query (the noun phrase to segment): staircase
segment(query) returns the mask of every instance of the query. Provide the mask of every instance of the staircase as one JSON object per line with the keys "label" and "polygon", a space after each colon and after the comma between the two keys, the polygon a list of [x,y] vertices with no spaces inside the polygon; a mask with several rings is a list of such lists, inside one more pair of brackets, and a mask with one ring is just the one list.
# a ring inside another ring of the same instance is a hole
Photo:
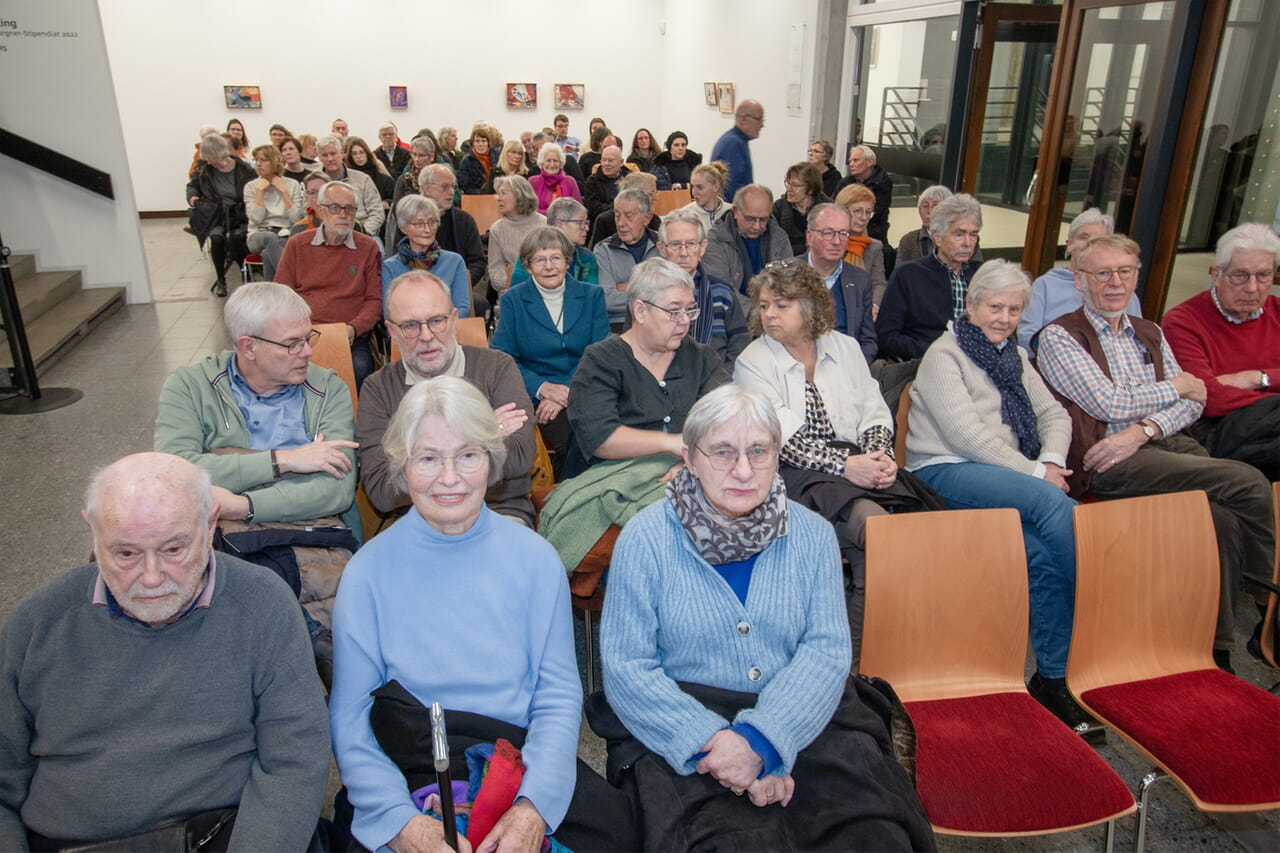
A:
{"label": "staircase", "polygon": [[[13,254],[9,261],[32,358],[38,371],[48,366],[107,317],[126,303],[124,286],[83,289],[81,271],[37,272],[34,255]],[[6,336],[0,332],[0,386],[13,386],[13,363]]]}

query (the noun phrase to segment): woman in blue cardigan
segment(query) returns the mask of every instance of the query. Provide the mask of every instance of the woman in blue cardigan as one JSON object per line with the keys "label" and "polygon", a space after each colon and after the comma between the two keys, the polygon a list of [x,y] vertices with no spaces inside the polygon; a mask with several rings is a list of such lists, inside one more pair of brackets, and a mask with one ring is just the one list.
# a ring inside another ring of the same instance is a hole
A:
{"label": "woman in blue cardigan", "polygon": [[520,261],[533,278],[511,288],[501,297],[498,323],[490,347],[510,354],[522,373],[530,398],[536,402],[536,415],[544,443],[551,453],[555,477],[559,480],[572,433],[567,414],[570,386],[585,348],[609,335],[609,327],[602,288],[567,277],[568,262],[573,256],[573,247],[562,230],[544,225],[531,232],[521,244]]}
{"label": "woman in blue cardigan", "polygon": [[683,426],[683,467],[668,485],[665,499],[642,510],[625,527],[614,549],[601,631],[605,694],[614,718],[593,698],[592,725],[599,733],[605,721],[623,724],[626,731],[610,731],[610,768],[626,765],[644,824],[644,849],[932,849],[933,836],[909,777],[894,760],[883,720],[862,703],[850,674],[851,652],[839,553],[833,529],[825,519],[789,500],[777,471],[781,431],[775,409],[763,395],[728,384],[708,393],[694,405]]}
{"label": "woman in blue cardigan", "polygon": [[385,306],[387,292],[393,280],[406,272],[416,269],[430,272],[448,285],[452,302],[460,317],[471,317],[472,301],[465,260],[458,254],[441,248],[436,238],[440,220],[439,208],[434,201],[422,195],[403,196],[397,204],[394,213],[398,229],[405,234],[383,262],[381,273],[383,300]]}

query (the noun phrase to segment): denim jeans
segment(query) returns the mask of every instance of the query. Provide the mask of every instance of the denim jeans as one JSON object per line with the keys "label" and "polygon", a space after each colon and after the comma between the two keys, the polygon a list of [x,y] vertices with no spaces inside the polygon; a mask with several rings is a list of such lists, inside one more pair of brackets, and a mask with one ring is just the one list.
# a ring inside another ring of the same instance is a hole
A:
{"label": "denim jeans", "polygon": [[1073,619],[1075,572],[1075,547],[1072,510],[1076,502],[1050,482],[1013,470],[981,463],[964,462],[931,465],[914,472],[956,509],[1015,508],[1020,514],[1028,566],[1031,638],[1040,675],[1047,678],[1064,678]]}

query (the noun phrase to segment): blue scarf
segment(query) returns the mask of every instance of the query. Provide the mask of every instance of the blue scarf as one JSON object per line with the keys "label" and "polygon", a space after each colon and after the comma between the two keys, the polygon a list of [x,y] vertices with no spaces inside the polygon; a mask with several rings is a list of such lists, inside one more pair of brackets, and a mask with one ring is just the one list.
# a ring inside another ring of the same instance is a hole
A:
{"label": "blue scarf", "polygon": [[410,247],[408,237],[403,237],[396,246],[397,253],[401,261],[410,269],[430,271],[438,259],[441,251],[438,242],[433,243],[430,249],[423,253],[416,252]]}
{"label": "blue scarf", "polygon": [[1041,449],[1037,418],[1022,381],[1022,362],[1016,345],[1007,340],[1002,348],[998,348],[988,340],[984,332],[965,317],[954,320],[953,327],[960,349],[988,375],[1001,395],[1001,421],[1010,427],[1018,443],[1018,449],[1028,459],[1037,460]]}

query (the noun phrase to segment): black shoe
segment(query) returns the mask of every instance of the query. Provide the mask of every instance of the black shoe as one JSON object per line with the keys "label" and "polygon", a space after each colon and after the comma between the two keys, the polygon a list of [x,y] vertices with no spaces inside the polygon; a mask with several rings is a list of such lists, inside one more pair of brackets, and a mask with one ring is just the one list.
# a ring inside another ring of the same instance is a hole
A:
{"label": "black shoe", "polygon": [[217,297],[226,297],[228,293],[228,286],[225,277],[219,276],[215,281],[209,290]]}
{"label": "black shoe", "polygon": [[1229,650],[1213,649],[1212,655],[1215,665],[1220,669],[1229,674],[1234,675],[1236,674],[1230,663],[1230,654]]}
{"label": "black shoe", "polygon": [[1036,672],[1027,684],[1028,691],[1031,696],[1070,728],[1083,736],[1088,742],[1096,744],[1105,744],[1105,732],[1100,723],[1081,707],[1067,689],[1065,679],[1046,679]]}

